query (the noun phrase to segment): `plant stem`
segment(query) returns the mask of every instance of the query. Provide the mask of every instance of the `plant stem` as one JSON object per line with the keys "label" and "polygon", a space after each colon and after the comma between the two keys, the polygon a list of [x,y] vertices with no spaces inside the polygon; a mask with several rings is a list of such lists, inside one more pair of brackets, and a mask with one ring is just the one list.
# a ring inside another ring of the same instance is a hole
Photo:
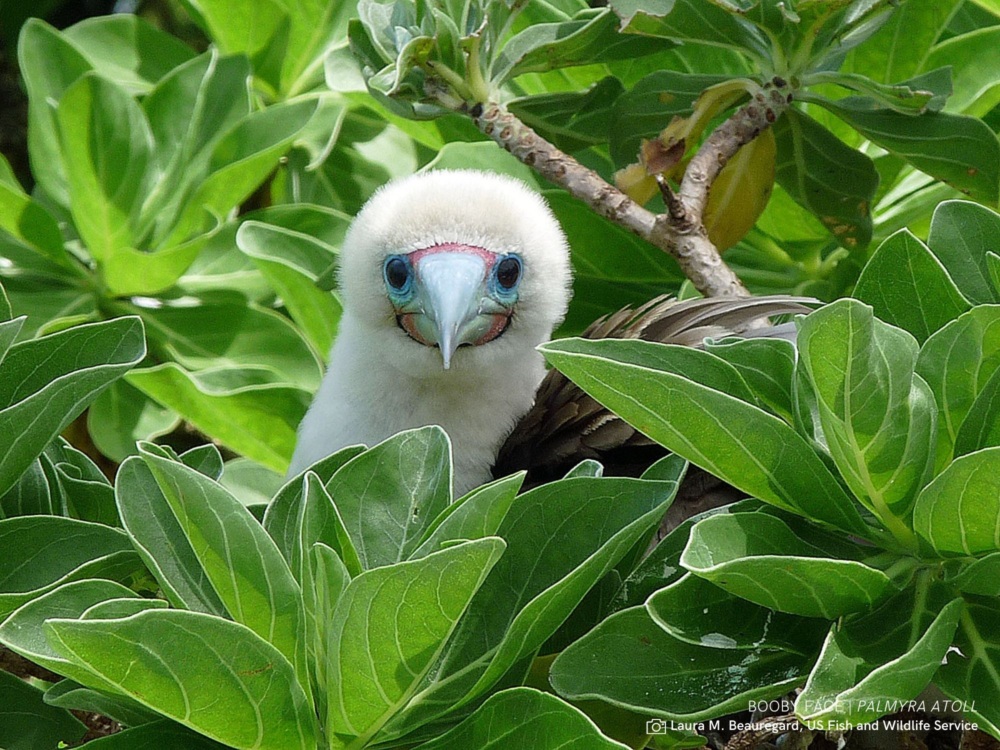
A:
{"label": "plant stem", "polygon": [[715,130],[704,143],[689,165],[679,190],[666,213],[657,215],[637,204],[615,187],[543,138],[498,103],[472,107],[470,113],[477,127],[521,161],[587,204],[594,211],[655,245],[675,258],[686,276],[704,296],[748,297],[749,293],[735,274],[723,261],[717,249],[709,239],[703,223],[703,215],[711,184],[728,161],[738,150],[771,124],[788,106],[790,98],[783,90],[785,83],[776,79],[772,86],[756,95]]}

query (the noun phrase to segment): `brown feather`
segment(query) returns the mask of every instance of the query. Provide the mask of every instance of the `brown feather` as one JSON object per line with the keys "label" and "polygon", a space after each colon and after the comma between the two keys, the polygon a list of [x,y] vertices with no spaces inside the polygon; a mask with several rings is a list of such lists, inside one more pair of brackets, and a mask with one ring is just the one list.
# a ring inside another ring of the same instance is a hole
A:
{"label": "brown feather", "polygon": [[[667,452],[601,405],[557,370],[551,370],[540,384],[533,407],[523,416],[501,447],[492,473],[496,478],[521,470],[527,470],[526,488],[559,478],[583,459],[596,459],[605,466],[605,474],[611,476],[636,476]],[[772,316],[810,312],[805,305],[813,300],[787,296],[744,298],[703,298],[680,301],[663,295],[635,309],[627,307],[597,320],[582,333],[583,338],[627,338],[700,347],[706,337],[718,338],[735,334],[768,335],[769,330],[759,324]]]}

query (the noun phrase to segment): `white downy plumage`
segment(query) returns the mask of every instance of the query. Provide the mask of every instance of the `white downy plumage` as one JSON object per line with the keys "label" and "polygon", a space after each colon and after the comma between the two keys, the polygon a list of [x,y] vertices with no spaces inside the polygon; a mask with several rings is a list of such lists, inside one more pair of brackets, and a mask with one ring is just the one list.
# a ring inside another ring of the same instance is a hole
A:
{"label": "white downy plumage", "polygon": [[[483,172],[442,170],[407,177],[381,188],[359,213],[346,236],[340,256],[339,282],[344,312],[330,358],[329,369],[302,424],[289,473],[294,474],[343,447],[356,444],[374,445],[401,430],[437,423],[447,431],[453,444],[455,493],[461,494],[488,480],[498,448],[517,421],[531,406],[544,372],[543,358],[534,348],[548,339],[565,314],[570,296],[571,275],[568,248],[560,226],[540,196],[515,179]],[[502,283],[514,279],[511,288]]]}

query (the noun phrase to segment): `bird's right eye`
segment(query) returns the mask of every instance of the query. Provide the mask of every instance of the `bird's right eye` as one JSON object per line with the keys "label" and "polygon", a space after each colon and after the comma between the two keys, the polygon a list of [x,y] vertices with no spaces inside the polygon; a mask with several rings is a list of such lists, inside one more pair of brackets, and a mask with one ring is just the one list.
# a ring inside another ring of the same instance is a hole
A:
{"label": "bird's right eye", "polygon": [[408,263],[399,256],[392,256],[387,259],[384,266],[384,275],[386,283],[392,290],[401,292],[406,290],[411,278],[410,268]]}

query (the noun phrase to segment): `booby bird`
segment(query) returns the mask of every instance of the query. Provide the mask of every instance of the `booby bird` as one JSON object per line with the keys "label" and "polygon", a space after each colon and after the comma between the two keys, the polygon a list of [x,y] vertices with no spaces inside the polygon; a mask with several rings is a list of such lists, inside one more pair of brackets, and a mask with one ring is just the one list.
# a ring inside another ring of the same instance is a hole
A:
{"label": "booby bird", "polygon": [[[608,447],[649,445],[648,441],[559,375],[547,372],[537,346],[549,340],[566,313],[571,294],[569,247],[560,225],[542,197],[514,178],[471,170],[440,170],[405,177],[381,188],[360,211],[345,237],[340,254],[339,289],[343,312],[326,375],[300,427],[289,474],[293,475],[343,447],[358,444],[373,445],[400,431],[436,423],[448,433],[453,445],[454,485],[456,497],[493,478],[491,471],[533,470],[539,480],[552,473],[531,457],[532,434],[543,440],[560,467],[574,464],[573,445],[582,449],[578,458],[597,457]],[[625,310],[595,324],[585,335],[649,338],[687,344],[733,329],[734,323],[781,313],[807,311],[788,297],[743,300],[696,300],[680,303],[659,299],[636,311]],[[557,415],[546,413],[546,402],[557,399]]]}

